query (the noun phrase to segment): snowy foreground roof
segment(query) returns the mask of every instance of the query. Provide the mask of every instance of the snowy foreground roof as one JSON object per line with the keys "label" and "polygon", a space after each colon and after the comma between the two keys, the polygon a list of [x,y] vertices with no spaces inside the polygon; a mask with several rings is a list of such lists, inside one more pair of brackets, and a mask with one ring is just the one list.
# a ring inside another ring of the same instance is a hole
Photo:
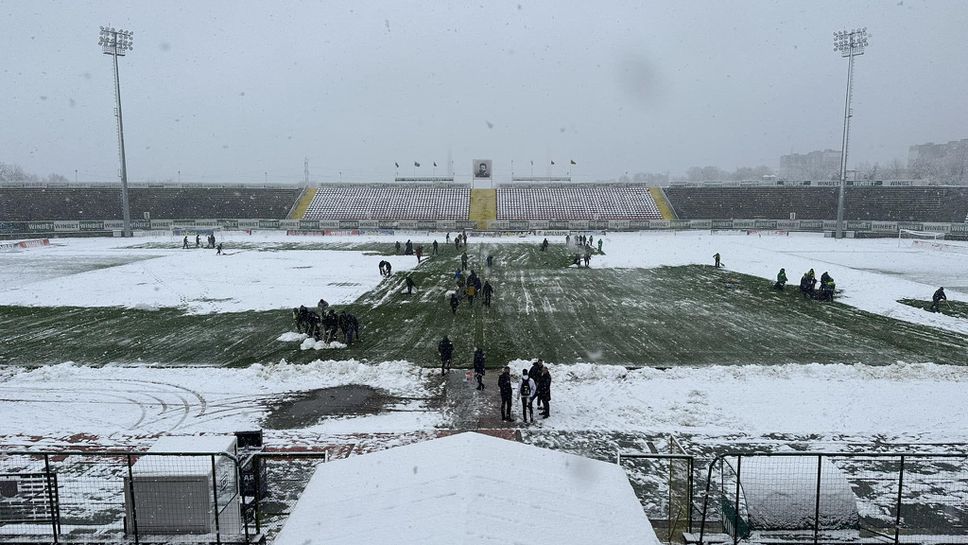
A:
{"label": "snowy foreground roof", "polygon": [[655,545],[659,542],[633,491],[623,470],[617,465],[470,432],[323,464],[317,469],[276,540],[274,545],[351,544],[442,544],[515,543],[567,545],[574,544],[632,544]]}

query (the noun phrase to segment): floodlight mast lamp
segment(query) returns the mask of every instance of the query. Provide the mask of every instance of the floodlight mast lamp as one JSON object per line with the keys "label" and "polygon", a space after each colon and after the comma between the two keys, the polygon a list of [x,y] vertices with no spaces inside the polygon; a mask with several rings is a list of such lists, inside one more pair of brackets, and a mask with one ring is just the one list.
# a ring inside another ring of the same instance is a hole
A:
{"label": "floodlight mast lamp", "polygon": [[122,190],[123,236],[128,237],[132,236],[127,179],[126,162],[123,132],[123,123],[118,64],[118,56],[124,56],[126,52],[133,49],[133,32],[114,28],[101,26],[100,31],[99,43],[102,47],[104,54],[111,55],[113,60],[116,103],[116,114],[119,145],[120,167],[120,175]]}
{"label": "floodlight mast lamp", "polygon": [[868,44],[868,36],[867,27],[836,32],[832,35],[834,39],[834,50],[841,53],[842,57],[848,58],[848,68],[847,87],[846,91],[840,172],[840,182],[838,198],[837,218],[835,238],[844,238],[844,232],[845,190],[847,173],[847,164],[850,120],[852,116],[851,104],[852,100],[852,93],[854,57],[863,54]]}

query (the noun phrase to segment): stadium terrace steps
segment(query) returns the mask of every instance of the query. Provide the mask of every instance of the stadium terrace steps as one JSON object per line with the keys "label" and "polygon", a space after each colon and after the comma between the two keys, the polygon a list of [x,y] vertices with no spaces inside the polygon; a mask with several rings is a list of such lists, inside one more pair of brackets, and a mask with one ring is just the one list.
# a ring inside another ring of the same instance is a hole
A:
{"label": "stadium terrace steps", "polygon": [[[786,219],[792,216],[796,219],[835,220],[839,188],[833,186],[811,187],[676,187],[665,188],[666,194],[680,219]],[[954,222],[962,222],[968,209],[968,187],[897,187],[851,186],[846,188],[846,220]]]}
{"label": "stadium terrace steps", "polygon": [[318,220],[467,220],[471,193],[469,187],[446,187],[426,185],[410,186],[338,185],[319,187],[303,219]]}
{"label": "stadium terrace steps", "polygon": [[471,192],[470,203],[469,220],[477,222],[478,229],[484,230],[489,226],[489,222],[493,221],[497,219],[497,189],[473,189]]}
{"label": "stadium terrace steps", "polygon": [[678,218],[663,190],[661,187],[650,187],[649,191],[661,215],[662,219],[667,220],[673,220]]}
{"label": "stadium terrace steps", "polygon": [[315,196],[317,191],[317,187],[306,187],[303,191],[287,218],[288,219],[303,219],[307,211]]}
{"label": "stadium terrace steps", "polygon": [[662,216],[655,200],[647,187],[641,186],[609,185],[555,185],[535,187],[502,187],[498,193],[497,219],[509,220],[660,220]]}
{"label": "stadium terrace steps", "polygon": [[[303,189],[294,187],[247,187],[243,186],[199,187],[180,186],[174,187],[135,187],[129,188],[131,218],[141,218],[147,211],[154,219],[249,218],[285,219]],[[122,220],[121,193],[117,186],[87,187],[48,185],[44,187],[0,187],[0,217],[5,221],[93,220]]]}

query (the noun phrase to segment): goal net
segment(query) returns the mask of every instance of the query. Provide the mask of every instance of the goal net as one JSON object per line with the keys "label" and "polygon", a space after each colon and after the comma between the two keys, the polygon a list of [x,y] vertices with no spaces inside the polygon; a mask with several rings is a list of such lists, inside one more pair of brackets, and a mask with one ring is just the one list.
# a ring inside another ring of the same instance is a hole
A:
{"label": "goal net", "polygon": [[946,234],[942,232],[920,231],[904,229],[899,229],[899,239],[931,240],[943,240]]}

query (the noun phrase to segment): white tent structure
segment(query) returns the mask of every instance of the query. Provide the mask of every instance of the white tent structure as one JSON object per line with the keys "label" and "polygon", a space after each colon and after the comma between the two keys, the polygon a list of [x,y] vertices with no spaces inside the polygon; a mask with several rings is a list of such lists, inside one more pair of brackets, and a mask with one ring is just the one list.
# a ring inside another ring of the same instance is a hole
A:
{"label": "white tent structure", "polygon": [[439,545],[527,543],[531,545],[605,545],[660,544],[620,466],[476,433],[470,432],[323,464],[317,470],[273,544],[278,545],[350,544]]}

